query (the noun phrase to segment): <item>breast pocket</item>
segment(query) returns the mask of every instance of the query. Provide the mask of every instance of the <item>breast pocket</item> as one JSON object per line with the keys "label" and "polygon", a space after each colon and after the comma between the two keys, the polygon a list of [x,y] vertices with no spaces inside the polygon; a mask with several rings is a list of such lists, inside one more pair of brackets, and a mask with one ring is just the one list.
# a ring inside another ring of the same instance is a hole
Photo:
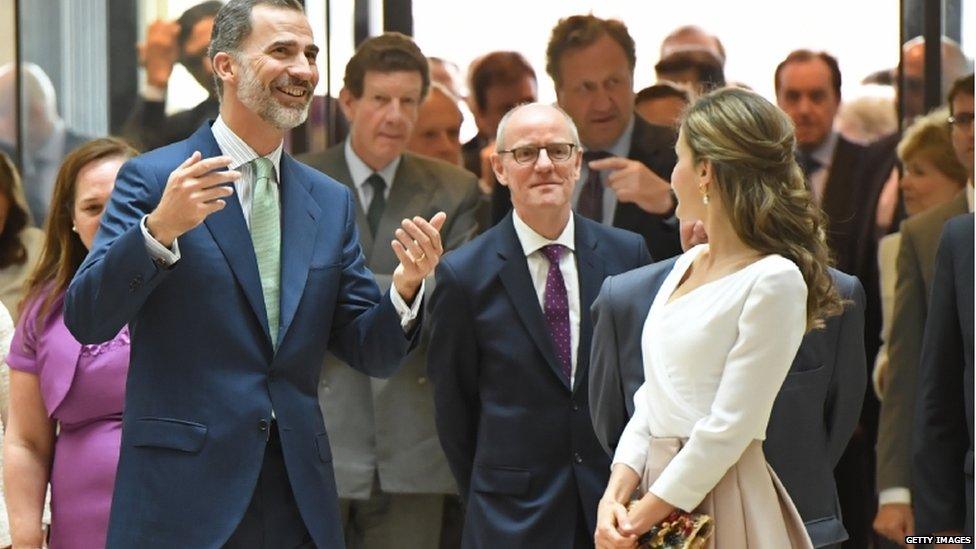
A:
{"label": "breast pocket", "polygon": [[826,368],[821,364],[812,369],[797,371],[791,371],[787,376],[783,383],[782,390],[787,391],[787,390],[808,389],[812,387],[822,386],[824,382],[824,377],[826,374]]}

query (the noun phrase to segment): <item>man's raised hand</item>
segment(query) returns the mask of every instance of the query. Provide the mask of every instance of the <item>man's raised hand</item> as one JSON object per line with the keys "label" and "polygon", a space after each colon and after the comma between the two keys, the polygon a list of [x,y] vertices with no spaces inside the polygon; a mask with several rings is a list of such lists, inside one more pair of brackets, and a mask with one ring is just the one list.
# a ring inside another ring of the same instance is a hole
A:
{"label": "man's raised hand", "polygon": [[154,211],[147,217],[146,224],[151,235],[161,244],[169,248],[176,238],[199,225],[209,215],[224,208],[225,203],[223,199],[233,194],[234,190],[231,184],[241,177],[241,172],[234,170],[215,171],[230,165],[232,161],[230,157],[222,156],[203,159],[200,151],[196,151],[170,174],[160,202]]}

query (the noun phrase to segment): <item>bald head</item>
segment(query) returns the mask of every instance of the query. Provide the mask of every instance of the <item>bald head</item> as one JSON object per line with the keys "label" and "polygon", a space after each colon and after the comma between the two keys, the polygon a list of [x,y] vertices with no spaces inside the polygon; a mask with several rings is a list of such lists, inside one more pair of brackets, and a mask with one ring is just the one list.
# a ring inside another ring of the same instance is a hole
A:
{"label": "bald head", "polygon": [[[49,77],[39,66],[33,63],[22,63],[21,70],[22,101],[26,104],[26,112],[27,144],[31,149],[40,147],[48,137],[59,119],[55,89]],[[0,139],[12,142],[16,140],[16,112],[15,99],[16,69],[13,62],[0,66]]]}
{"label": "bald head", "polygon": [[507,128],[513,118],[527,118],[531,121],[548,121],[561,119],[566,131],[567,142],[574,144],[577,148],[581,147],[577,128],[571,117],[562,109],[555,105],[533,102],[517,106],[506,113],[499,123],[496,136],[496,151],[504,150],[508,144]]}

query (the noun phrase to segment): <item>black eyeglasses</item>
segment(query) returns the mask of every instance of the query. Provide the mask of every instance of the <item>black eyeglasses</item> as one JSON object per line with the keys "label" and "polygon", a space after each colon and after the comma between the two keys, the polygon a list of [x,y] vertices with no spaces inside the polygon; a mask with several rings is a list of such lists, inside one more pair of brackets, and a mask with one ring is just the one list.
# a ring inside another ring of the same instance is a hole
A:
{"label": "black eyeglasses", "polygon": [[511,153],[516,162],[520,164],[531,164],[536,162],[539,156],[540,150],[545,149],[549,159],[554,162],[562,162],[568,160],[572,157],[573,151],[576,145],[569,143],[551,143],[544,146],[540,146],[528,145],[507,150],[498,151],[499,154]]}
{"label": "black eyeglasses", "polygon": [[974,113],[959,113],[948,118],[949,123],[955,126],[968,126],[973,124],[974,120]]}

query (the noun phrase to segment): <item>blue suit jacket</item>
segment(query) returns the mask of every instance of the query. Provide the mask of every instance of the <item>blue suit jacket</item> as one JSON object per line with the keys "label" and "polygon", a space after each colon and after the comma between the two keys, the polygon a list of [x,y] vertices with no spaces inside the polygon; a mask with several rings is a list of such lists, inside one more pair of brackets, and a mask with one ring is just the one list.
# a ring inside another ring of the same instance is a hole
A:
{"label": "blue suit jacket", "polygon": [[596,439],[589,419],[587,386],[589,348],[592,329],[589,310],[604,277],[646,264],[651,261],[641,236],[605,226],[575,215],[576,254],[581,304],[577,368],[573,388],[562,374],[511,215],[471,242],[445,255],[437,271],[437,285],[430,299],[432,332],[428,353],[428,373],[434,387],[435,417],[442,446],[466,504],[463,547],[518,548],[571,547],[579,520],[588,532],[594,531],[597,504],[609,477],[609,461]]}
{"label": "blue suit jacket", "polygon": [[916,532],[920,535],[931,535],[936,532],[961,530],[965,535],[973,536],[974,494],[974,422],[974,215],[965,213],[946,222],[940,239],[919,367],[913,446],[913,468]]}
{"label": "blue suit jacket", "polygon": [[[178,237],[182,258],[170,270],[159,268],[148,255],[138,222],[158,204],[170,172],[197,149],[206,157],[221,155],[208,124],[188,139],[130,160],[122,168],[91,253],[79,269],[66,295],[65,323],[81,343],[109,340],[126,323],[131,329],[131,357],[123,421],[122,445],[108,537],[108,547],[219,547],[238,525],[253,493],[263,459],[272,409],[277,419],[288,476],[306,526],[318,547],[343,547],[329,441],[318,405],[316,388],[322,360],[327,349],[366,374],[390,376],[414,340],[405,335],[389,296],[380,294],[360,250],[352,199],[347,187],[283,154],[281,162],[281,256],[280,331],[270,336],[253,245],[236,195],[229,197],[225,208],[209,216],[203,224]],[[275,354],[271,338],[279,340]]]}
{"label": "blue suit jacket", "polygon": [[[858,422],[866,383],[865,357],[863,352],[864,292],[856,278],[831,269],[832,276],[842,297],[852,301],[842,315],[828,319],[824,329],[812,331],[805,336],[772,409],[764,449],[767,458],[793,499],[815,547],[840,543],[848,537],[841,520],[833,472]],[[633,414],[633,395],[644,381],[641,334],[651,303],[675,262],[675,258],[607,279],[593,308],[594,328],[593,350],[590,365],[590,403],[595,432],[606,450],[612,454],[629,417]]]}

